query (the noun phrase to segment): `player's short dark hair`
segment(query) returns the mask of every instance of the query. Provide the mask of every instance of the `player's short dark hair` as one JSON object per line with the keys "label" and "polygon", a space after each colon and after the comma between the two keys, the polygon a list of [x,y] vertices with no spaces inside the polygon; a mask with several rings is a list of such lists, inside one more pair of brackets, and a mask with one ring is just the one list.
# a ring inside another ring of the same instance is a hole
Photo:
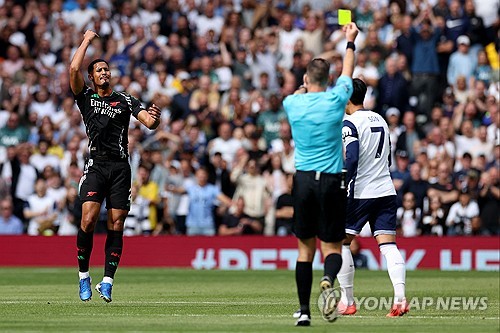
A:
{"label": "player's short dark hair", "polygon": [[321,86],[325,86],[328,83],[330,66],[329,62],[324,59],[320,58],[316,58],[311,60],[307,67],[307,73],[310,83],[317,84]]}
{"label": "player's short dark hair", "polygon": [[353,91],[352,95],[350,99],[351,103],[355,105],[363,105],[363,101],[364,101],[367,90],[367,87],[364,81],[360,80],[362,79],[355,78],[354,80],[353,78]]}
{"label": "player's short dark hair", "polygon": [[88,65],[88,74],[92,74],[94,69],[94,65],[97,63],[102,62],[106,63],[108,66],[109,68],[109,64],[106,60],[99,58],[94,60]]}

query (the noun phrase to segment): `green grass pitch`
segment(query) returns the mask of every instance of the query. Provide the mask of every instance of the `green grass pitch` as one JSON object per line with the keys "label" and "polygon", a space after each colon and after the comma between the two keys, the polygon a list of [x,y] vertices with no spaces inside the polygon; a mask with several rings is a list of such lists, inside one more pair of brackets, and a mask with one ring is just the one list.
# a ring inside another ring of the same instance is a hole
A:
{"label": "green grass pitch", "polygon": [[[386,310],[370,310],[362,309],[354,316],[341,318],[332,324],[323,320],[314,304],[319,294],[318,287],[321,272],[315,272],[312,299],[312,327],[294,327],[294,320],[291,315],[298,307],[293,271],[204,271],[168,269],[130,268],[120,267],[116,276],[112,303],[106,304],[94,290],[92,300],[86,303],[79,301],[76,269],[62,268],[0,268],[0,332],[21,331],[73,332],[92,331],[108,332],[133,331],[190,332],[414,332],[442,333],[447,332],[500,332],[499,287],[500,281],[498,272],[464,272],[412,271],[407,274],[407,297],[461,297],[479,296],[488,298],[486,310],[437,310],[435,306],[428,307],[424,310],[412,309],[408,315],[400,318],[385,318]],[[355,279],[355,292],[357,297],[392,297],[392,287],[386,272],[358,270]],[[94,268],[91,272],[93,276],[93,288],[102,276],[102,269]]]}

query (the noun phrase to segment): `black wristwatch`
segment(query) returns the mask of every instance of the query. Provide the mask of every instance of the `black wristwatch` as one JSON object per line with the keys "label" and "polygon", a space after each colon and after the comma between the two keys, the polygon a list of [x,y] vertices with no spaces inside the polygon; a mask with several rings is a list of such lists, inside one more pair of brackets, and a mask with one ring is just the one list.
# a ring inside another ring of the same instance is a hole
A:
{"label": "black wristwatch", "polygon": [[354,42],[348,41],[347,44],[346,49],[350,49],[349,48],[353,50],[354,52],[356,48]]}

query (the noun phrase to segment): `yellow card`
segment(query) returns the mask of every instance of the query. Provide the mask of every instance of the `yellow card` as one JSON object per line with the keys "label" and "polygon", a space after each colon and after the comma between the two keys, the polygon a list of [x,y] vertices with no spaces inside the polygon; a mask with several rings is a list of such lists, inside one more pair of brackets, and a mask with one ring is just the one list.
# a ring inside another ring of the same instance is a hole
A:
{"label": "yellow card", "polygon": [[346,25],[350,23],[351,23],[351,11],[349,10],[339,9],[338,12],[338,21],[339,25]]}

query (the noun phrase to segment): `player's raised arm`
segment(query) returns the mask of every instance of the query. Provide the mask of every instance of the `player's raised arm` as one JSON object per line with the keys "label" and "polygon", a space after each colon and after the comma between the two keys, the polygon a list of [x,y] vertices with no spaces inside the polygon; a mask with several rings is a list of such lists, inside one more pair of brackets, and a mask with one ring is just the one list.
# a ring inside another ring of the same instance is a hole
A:
{"label": "player's raised arm", "polygon": [[150,129],[156,129],[160,123],[160,121],[161,111],[159,107],[154,104],[152,104],[147,110],[143,110],[139,112],[138,117],[137,119],[143,124]]}
{"label": "player's raised arm", "polygon": [[354,69],[354,55],[355,47],[354,42],[357,36],[359,31],[355,23],[349,23],[343,27],[343,31],[344,31],[346,35],[347,45],[346,52],[343,61],[343,66],[341,75],[344,75],[352,78],[352,76]]}
{"label": "player's raised arm", "polygon": [[93,39],[98,36],[94,31],[88,30],[84,33],[84,37],[82,42],[75,53],[71,62],[69,70],[70,78],[70,86],[73,93],[77,95],[82,91],[85,85],[84,78],[81,72],[81,68],[84,58],[86,52],[88,47]]}

